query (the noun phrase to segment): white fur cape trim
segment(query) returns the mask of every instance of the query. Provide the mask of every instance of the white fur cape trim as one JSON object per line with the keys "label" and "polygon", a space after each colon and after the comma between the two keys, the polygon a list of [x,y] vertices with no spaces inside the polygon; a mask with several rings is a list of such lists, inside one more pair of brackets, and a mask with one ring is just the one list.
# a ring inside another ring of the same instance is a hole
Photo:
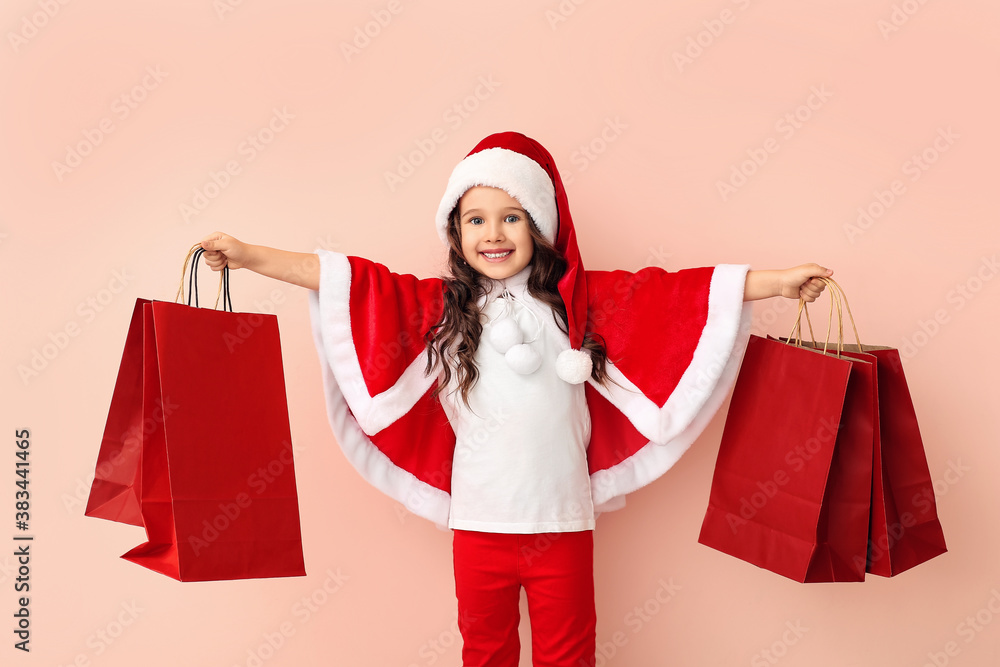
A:
{"label": "white fur cape trim", "polygon": [[323,350],[340,388],[364,433],[374,435],[407,413],[433,384],[435,376],[425,376],[426,352],[422,352],[411,362],[397,382],[390,388],[374,396],[370,394],[361,369],[351,330],[350,302],[351,269],[347,257],[343,254],[317,249],[321,267],[320,290],[316,296],[319,305],[318,320],[314,322],[314,327],[318,326],[322,336]]}
{"label": "white fur cape trim", "polygon": [[718,265],[714,270],[710,286],[707,320],[692,360],[666,403],[661,408],[648,398],[612,363],[608,364],[609,376],[623,386],[604,387],[590,380],[592,386],[621,411],[649,442],[632,456],[614,467],[596,472],[590,477],[595,506],[610,510],[616,498],[647,485],[671,468],[703,431],[725,399],[735,382],[750,335],[752,304],[743,302],[747,265]]}
{"label": "white fur cape trim", "polygon": [[317,249],[321,264],[320,290],[308,293],[313,335],[321,366],[329,422],[340,447],[349,461],[367,481],[387,495],[401,503],[410,511],[441,526],[447,526],[450,510],[450,495],[420,480],[412,474],[396,466],[369,438],[365,433],[377,433],[410,410],[435,380],[423,376],[423,368],[426,360],[423,354],[408,366],[402,377],[392,388],[373,397],[368,393],[351,335],[349,306],[350,266],[345,255]]}

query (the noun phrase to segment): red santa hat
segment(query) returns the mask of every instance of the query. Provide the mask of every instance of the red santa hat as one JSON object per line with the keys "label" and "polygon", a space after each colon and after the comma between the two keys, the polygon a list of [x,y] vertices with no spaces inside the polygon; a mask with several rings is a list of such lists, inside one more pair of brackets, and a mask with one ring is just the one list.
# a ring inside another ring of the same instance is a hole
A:
{"label": "red santa hat", "polygon": [[437,212],[436,225],[440,238],[447,244],[447,229],[449,216],[463,194],[474,186],[490,186],[504,190],[522,205],[534,221],[542,235],[551,242],[567,262],[567,269],[557,286],[566,308],[570,349],[561,353],[557,360],[557,373],[563,380],[576,384],[584,382],[592,373],[592,362],[589,352],[581,349],[587,322],[587,290],[585,272],[580,255],[564,186],[551,154],[535,140],[517,132],[503,132],[486,137],[456,166],[451,175]]}

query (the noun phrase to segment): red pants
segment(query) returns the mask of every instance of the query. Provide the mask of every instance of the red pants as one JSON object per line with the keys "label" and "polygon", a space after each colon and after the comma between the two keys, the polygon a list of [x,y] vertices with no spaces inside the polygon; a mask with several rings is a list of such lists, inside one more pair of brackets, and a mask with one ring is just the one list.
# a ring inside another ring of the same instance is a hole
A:
{"label": "red pants", "polygon": [[517,667],[520,653],[518,629],[520,588],[525,587],[531,628],[533,663],[535,667],[592,667],[595,661],[596,621],[593,575],[593,531],[534,534],[501,534],[454,530],[454,564],[460,628],[463,636],[463,667]]}

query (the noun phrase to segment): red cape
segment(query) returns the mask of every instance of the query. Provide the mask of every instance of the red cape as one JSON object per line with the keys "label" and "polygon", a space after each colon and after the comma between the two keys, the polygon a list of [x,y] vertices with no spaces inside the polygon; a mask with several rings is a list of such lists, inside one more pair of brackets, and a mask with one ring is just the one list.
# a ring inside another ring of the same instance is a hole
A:
{"label": "red cape", "polygon": [[[723,265],[670,272],[652,267],[637,271],[586,271],[588,329],[605,338],[611,378],[618,383],[603,387],[589,380],[585,388],[592,424],[588,455],[593,501],[598,512],[621,507],[625,495],[653,481],[671,467],[704,429],[734,384],[750,332],[751,304],[742,302],[747,265]],[[345,455],[364,478],[416,514],[447,526],[450,506],[451,467],[456,438],[439,402],[429,397],[438,376],[424,376],[426,361],[424,333],[441,318],[443,281],[391,273],[385,266],[363,259],[317,249],[321,262],[320,289],[309,294],[314,337],[320,359],[331,427]]]}

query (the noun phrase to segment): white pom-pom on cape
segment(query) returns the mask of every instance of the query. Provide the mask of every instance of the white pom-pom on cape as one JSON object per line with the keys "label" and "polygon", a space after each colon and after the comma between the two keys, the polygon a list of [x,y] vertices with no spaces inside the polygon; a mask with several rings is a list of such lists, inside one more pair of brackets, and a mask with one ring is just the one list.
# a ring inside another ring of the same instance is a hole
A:
{"label": "white pom-pom on cape", "polygon": [[523,342],[523,334],[516,321],[513,317],[509,317],[494,323],[490,329],[488,336],[490,344],[499,352],[503,354],[507,353],[510,348]]}
{"label": "white pom-pom on cape", "polygon": [[541,356],[527,344],[518,344],[511,347],[505,354],[506,362],[512,369],[521,374],[527,375],[535,372],[541,365]]}
{"label": "white pom-pom on cape", "polygon": [[590,353],[584,350],[570,348],[560,353],[557,358],[556,363],[557,375],[563,380],[572,384],[579,384],[584,382],[592,375],[593,363]]}

